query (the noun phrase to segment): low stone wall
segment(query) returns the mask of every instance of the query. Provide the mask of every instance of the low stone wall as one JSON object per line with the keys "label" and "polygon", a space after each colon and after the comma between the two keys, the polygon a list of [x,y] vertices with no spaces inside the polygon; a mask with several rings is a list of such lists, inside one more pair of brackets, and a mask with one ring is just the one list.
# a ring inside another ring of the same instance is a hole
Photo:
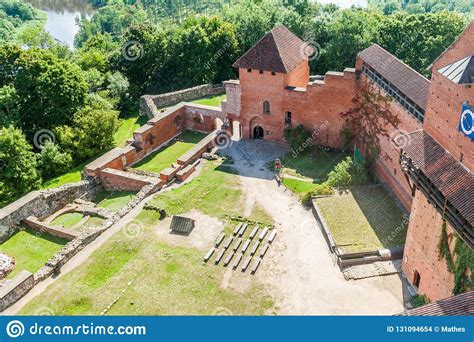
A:
{"label": "low stone wall", "polygon": [[30,290],[34,287],[35,283],[34,278],[32,273],[24,270],[11,280],[5,281],[0,288],[0,312],[3,311],[17,301],[22,297]]}
{"label": "low stone wall", "polygon": [[56,236],[63,239],[70,240],[74,239],[79,235],[76,231],[72,229],[68,229],[60,227],[53,227],[40,221],[34,216],[31,216],[23,220],[23,221],[28,227],[37,232],[42,233],[46,232],[51,235]]}
{"label": "low stone wall", "polygon": [[75,183],[62,186],[58,188],[31,192],[18,200],[0,210],[0,243],[6,241],[16,230],[21,221],[31,216],[35,216],[40,220],[44,219],[67,204],[80,197],[92,197],[97,188],[95,181],[85,181]]}
{"label": "low stone wall", "polygon": [[34,282],[36,284],[52,275],[55,269],[59,269],[61,267],[88,244],[94,240],[101,234],[108,229],[119,220],[127,214],[148,196],[159,190],[156,186],[151,184],[142,188],[139,193],[130,200],[127,205],[110,218],[105,221],[99,228],[81,233],[78,237],[68,243],[58,252],[38,271],[34,275]]}
{"label": "low stone wall", "polygon": [[144,116],[145,115],[152,118],[159,113],[158,108],[168,107],[184,101],[188,101],[203,97],[216,95],[225,93],[225,89],[222,84],[214,85],[206,84],[173,92],[156,95],[145,95],[140,98],[140,115]]}

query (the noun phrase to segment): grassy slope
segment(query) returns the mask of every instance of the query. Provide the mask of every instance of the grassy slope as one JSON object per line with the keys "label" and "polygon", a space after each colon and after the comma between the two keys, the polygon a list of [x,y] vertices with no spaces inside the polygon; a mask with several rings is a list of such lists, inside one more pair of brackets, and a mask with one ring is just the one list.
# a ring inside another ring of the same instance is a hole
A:
{"label": "grassy slope", "polygon": [[103,192],[99,194],[95,201],[98,205],[100,207],[113,211],[117,211],[124,207],[133,197],[137,192],[123,191],[118,192]]}
{"label": "grassy slope", "polygon": [[185,131],[174,141],[169,145],[148,156],[138,163],[134,165],[134,168],[151,172],[158,174],[166,168],[170,167],[172,163],[176,163],[176,160],[192,148],[196,144],[206,136],[204,133],[189,131]]}
{"label": "grassy slope", "polygon": [[121,119],[121,123],[119,128],[114,136],[115,143],[117,147],[121,147],[125,145],[128,139],[129,139],[133,136],[133,132],[143,125],[147,123],[148,119],[146,116],[132,116],[127,118]]}
{"label": "grassy slope", "polygon": [[404,244],[406,236],[406,225],[404,222],[403,214],[391,196],[383,187],[376,185],[353,187],[350,191],[337,194],[333,197],[329,198],[322,198],[315,200],[322,212],[336,243],[344,248],[348,252],[352,252],[369,251],[381,248],[401,246]]}
{"label": "grassy slope", "polygon": [[[48,307],[57,314],[98,314],[108,306],[123,291],[123,295],[107,314],[113,315],[181,315],[204,314],[211,315],[217,311],[229,311],[235,314],[265,314],[273,307],[273,302],[252,277],[252,287],[242,293],[220,287],[225,272],[224,268],[202,263],[203,251],[192,248],[172,247],[158,240],[155,230],[159,220],[159,214],[152,211],[142,211],[130,225],[136,227],[140,222],[141,234],[133,239],[122,232],[118,233],[101,247],[82,265],[53,284],[42,294],[34,299],[22,310],[21,314],[31,314],[41,307]],[[243,206],[243,200],[238,178],[228,169],[207,161],[200,176],[189,183],[175,190],[157,195],[151,204],[164,206],[169,213],[180,213],[195,208],[212,216],[222,217],[226,214],[241,213]],[[251,218],[263,220],[271,217],[261,208],[255,207]]]}
{"label": "grassy slope", "polygon": [[40,269],[51,257],[65,245],[67,241],[50,235],[44,232],[37,237],[37,233],[29,230],[20,230],[11,237],[5,242],[0,245],[0,251],[15,258],[16,262],[15,267],[8,277],[11,278],[23,269],[33,273]]}

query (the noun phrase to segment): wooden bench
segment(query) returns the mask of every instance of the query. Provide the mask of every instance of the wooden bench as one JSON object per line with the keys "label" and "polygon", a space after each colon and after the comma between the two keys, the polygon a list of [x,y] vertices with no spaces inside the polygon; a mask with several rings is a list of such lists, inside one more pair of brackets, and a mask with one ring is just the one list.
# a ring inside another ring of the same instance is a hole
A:
{"label": "wooden bench", "polygon": [[255,243],[253,244],[250,252],[252,256],[255,254],[258,248],[260,243],[258,242],[260,241],[255,241]]}
{"label": "wooden bench", "polygon": [[219,263],[223,256],[226,250],[224,249],[222,249],[217,255],[215,261],[216,266]]}
{"label": "wooden bench", "polygon": [[255,273],[257,270],[262,260],[261,258],[257,258],[252,266],[251,270],[251,274],[255,274]]}
{"label": "wooden bench", "polygon": [[241,244],[242,242],[242,238],[238,238],[235,242],[233,246],[233,250],[234,252],[237,251],[237,250]]}
{"label": "wooden bench", "polygon": [[239,253],[234,261],[233,266],[234,271],[238,266],[243,257],[243,253]]}
{"label": "wooden bench", "polygon": [[234,236],[237,235],[241,228],[243,224],[244,223],[240,223],[234,228],[233,233]]}
{"label": "wooden bench", "polygon": [[225,249],[228,249],[231,244],[233,240],[233,237],[231,236],[229,236],[225,241],[223,245],[224,250]]}
{"label": "wooden bench", "polygon": [[216,240],[215,243],[216,248],[217,247],[219,247],[219,246],[222,242],[225,237],[225,234],[223,233],[222,232]]}
{"label": "wooden bench", "polygon": [[251,242],[251,240],[249,239],[247,239],[244,244],[241,250],[243,254],[244,253],[245,253],[249,246]]}
{"label": "wooden bench", "polygon": [[271,243],[273,242],[275,238],[277,233],[276,229],[273,229],[269,237],[268,242]]}
{"label": "wooden bench", "polygon": [[244,223],[240,229],[239,234],[238,232],[240,238],[241,237],[244,235],[244,234],[247,228],[248,224],[246,223]]}
{"label": "wooden bench", "polygon": [[224,261],[224,265],[225,267],[229,264],[232,259],[234,255],[234,252],[230,252],[232,253],[228,254]]}
{"label": "wooden bench", "polygon": [[249,238],[252,239],[257,235],[259,229],[258,225],[256,226],[255,226],[250,235]]}
{"label": "wooden bench", "polygon": [[207,262],[215,251],[216,249],[215,247],[211,247],[211,248],[206,255],[205,255],[203,260],[205,261],[203,262]]}
{"label": "wooden bench", "polygon": [[259,240],[262,241],[265,237],[269,229],[267,228],[269,227],[265,227],[262,232],[261,232],[259,236]]}
{"label": "wooden bench", "polygon": [[268,243],[263,246],[262,247],[259,252],[260,258],[264,258],[263,257],[266,253],[268,250],[270,245]]}
{"label": "wooden bench", "polygon": [[242,272],[245,272],[249,265],[252,259],[252,257],[248,256],[250,257],[247,257],[244,261],[242,265]]}

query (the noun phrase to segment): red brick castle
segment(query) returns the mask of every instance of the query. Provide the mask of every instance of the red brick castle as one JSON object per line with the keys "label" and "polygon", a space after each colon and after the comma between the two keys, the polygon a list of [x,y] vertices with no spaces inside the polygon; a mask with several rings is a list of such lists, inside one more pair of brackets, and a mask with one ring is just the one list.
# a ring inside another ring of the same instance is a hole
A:
{"label": "red brick castle", "polygon": [[222,108],[234,129],[244,138],[259,138],[282,143],[284,127],[302,125],[312,133],[313,143],[339,149],[343,143],[341,132],[347,121],[342,114],[355,107],[354,101],[366,82],[373,85],[385,96],[390,96],[389,110],[397,117],[398,125],[385,127],[388,133],[380,137],[380,151],[375,170],[380,179],[388,185],[411,214],[403,261],[403,270],[410,283],[432,301],[452,296],[455,276],[447,269],[445,260],[439,258],[439,243],[445,221],[449,249],[453,252],[456,236],[474,250],[474,174],[474,133],[473,129],[474,85],[474,23],[471,23],[460,37],[432,64],[430,81],[378,45],[373,45],[358,54],[354,68],[347,68],[342,72],[329,72],[322,76],[310,77],[308,58],[315,50],[283,26],[276,27],[259,41],[233,65],[239,69],[239,80],[225,81],[227,96]]}

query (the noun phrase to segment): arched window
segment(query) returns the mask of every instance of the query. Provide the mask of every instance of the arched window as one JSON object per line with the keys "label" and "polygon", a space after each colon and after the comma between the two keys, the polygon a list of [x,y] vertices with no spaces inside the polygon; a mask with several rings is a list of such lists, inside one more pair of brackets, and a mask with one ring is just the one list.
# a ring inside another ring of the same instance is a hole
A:
{"label": "arched window", "polygon": [[270,105],[269,101],[264,101],[263,104],[263,113],[268,115],[269,113],[270,115]]}

